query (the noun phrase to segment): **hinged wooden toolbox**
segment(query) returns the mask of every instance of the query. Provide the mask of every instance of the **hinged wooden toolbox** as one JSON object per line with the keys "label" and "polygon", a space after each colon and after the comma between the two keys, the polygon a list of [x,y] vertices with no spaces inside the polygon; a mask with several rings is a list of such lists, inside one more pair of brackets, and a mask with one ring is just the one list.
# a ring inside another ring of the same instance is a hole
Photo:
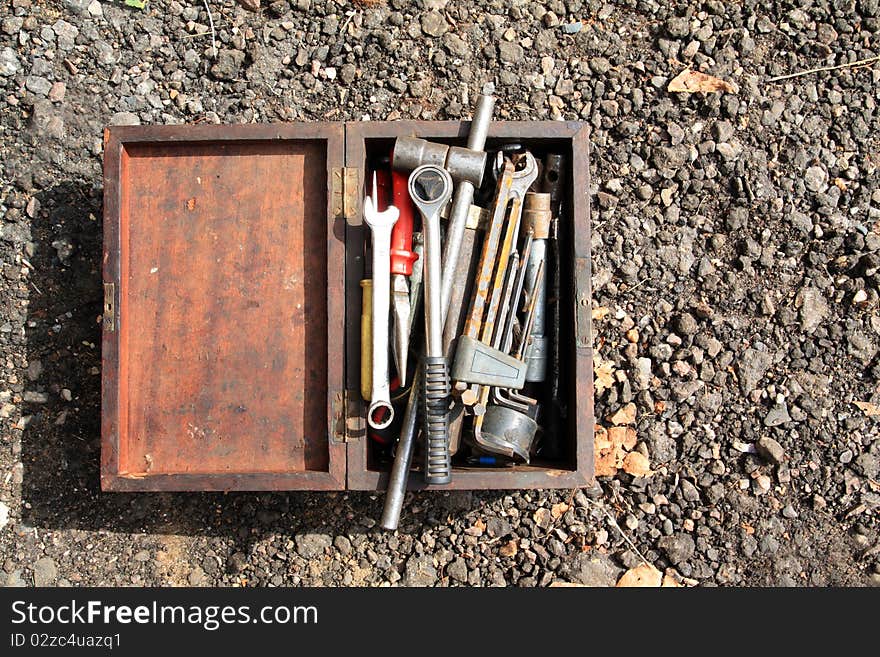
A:
{"label": "hinged wooden toolbox", "polygon": [[[463,147],[470,123],[400,121],[216,126],[132,126],[108,128],[105,134],[104,279],[101,486],[107,491],[383,490],[387,483],[392,451],[369,437],[360,386],[361,279],[366,276],[365,248],[371,237],[362,219],[369,161],[391,149],[397,136],[412,136]],[[560,488],[588,485],[593,477],[593,393],[591,325],[588,130],[582,123],[548,122],[492,122],[485,151],[516,142],[540,157],[549,153],[566,156],[558,242],[562,258],[559,301],[559,387],[563,412],[557,439],[560,448],[551,460],[538,453],[528,464],[483,464],[456,454],[449,488],[470,489]],[[409,488],[426,488],[415,458]]]}

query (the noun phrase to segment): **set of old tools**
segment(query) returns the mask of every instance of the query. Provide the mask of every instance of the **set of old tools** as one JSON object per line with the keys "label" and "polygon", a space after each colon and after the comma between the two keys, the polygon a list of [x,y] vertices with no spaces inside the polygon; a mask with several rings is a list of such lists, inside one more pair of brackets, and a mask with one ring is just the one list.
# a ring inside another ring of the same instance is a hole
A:
{"label": "set of old tools", "polygon": [[[520,144],[504,143],[490,153],[485,147],[495,99],[490,96],[479,96],[466,147],[452,146],[413,137],[399,137],[385,163],[374,166],[363,207],[364,219],[371,232],[371,277],[362,281],[361,390],[368,405],[367,424],[376,440],[394,445],[388,434],[398,433],[381,526],[396,529],[419,433],[425,483],[439,486],[451,482],[453,456],[460,455],[462,467],[497,467],[528,462],[536,454],[551,459],[559,457],[558,432],[562,405],[559,398],[559,298],[562,267],[558,235],[564,155],[547,151],[539,158]],[[395,405],[404,415],[395,421]]]}

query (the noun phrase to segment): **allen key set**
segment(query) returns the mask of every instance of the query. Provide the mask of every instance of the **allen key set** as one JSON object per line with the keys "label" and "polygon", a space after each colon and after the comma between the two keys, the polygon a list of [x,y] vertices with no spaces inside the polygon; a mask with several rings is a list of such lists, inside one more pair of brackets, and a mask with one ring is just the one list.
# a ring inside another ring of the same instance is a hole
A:
{"label": "allen key set", "polygon": [[407,490],[574,488],[590,484],[593,476],[593,388],[590,286],[589,129],[581,122],[493,120],[494,97],[477,96],[472,121],[370,121],[225,125],[112,126],[105,130],[102,377],[102,489],[118,491],[388,490],[381,526],[397,528]]}

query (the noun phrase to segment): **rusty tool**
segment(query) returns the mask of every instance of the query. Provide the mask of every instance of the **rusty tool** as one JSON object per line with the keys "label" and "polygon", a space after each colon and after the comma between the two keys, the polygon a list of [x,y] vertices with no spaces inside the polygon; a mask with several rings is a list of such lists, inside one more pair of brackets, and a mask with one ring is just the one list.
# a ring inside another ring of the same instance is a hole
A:
{"label": "rusty tool", "polygon": [[409,193],[422,217],[425,260],[423,268],[423,284],[426,346],[423,364],[424,380],[424,427],[426,460],[425,469],[425,481],[430,484],[448,484],[451,479],[451,466],[448,442],[448,420],[450,385],[447,362],[444,356],[442,346],[441,267],[440,211],[448,202],[452,194],[452,178],[445,169],[430,164],[421,166],[412,172],[409,179]]}
{"label": "rusty tool", "polygon": [[409,194],[407,176],[398,171],[391,171],[391,177],[393,201],[399,212],[398,220],[392,231],[390,256],[391,278],[392,330],[394,338],[392,346],[395,363],[402,388],[406,384],[410,329],[411,302],[407,277],[412,274],[414,262],[420,257],[412,250],[413,226],[413,204]]}
{"label": "rusty tool", "polygon": [[379,190],[374,172],[372,196],[366,195],[364,202],[364,219],[372,232],[372,271],[373,279],[372,302],[372,372],[371,401],[367,415],[368,425],[374,429],[382,429],[390,425],[395,414],[390,399],[390,389],[388,359],[389,349],[390,261],[391,235],[392,229],[398,219],[399,212],[393,205],[380,212],[377,208]]}
{"label": "rusty tool", "polygon": [[[518,395],[508,403],[484,407],[482,414],[476,416],[474,422],[474,440],[481,450],[495,453],[499,453],[511,458],[517,456],[528,464],[531,449],[538,427],[535,417],[537,416],[537,401],[524,396]],[[529,297],[527,313],[524,321],[523,332],[517,352],[517,358],[523,358],[530,343],[538,297],[534,294]],[[538,264],[535,276],[536,287],[542,284],[544,275],[544,261]],[[484,388],[480,402],[484,404],[489,400],[488,389]],[[526,413],[515,407],[515,401],[526,407]],[[507,401],[504,397],[499,395],[496,400]],[[513,395],[513,391],[507,390],[509,394]]]}
{"label": "rusty tool", "polygon": [[477,187],[481,186],[486,167],[487,155],[483,150],[444,145],[415,137],[397,137],[392,158],[392,166],[395,171],[407,172],[426,164],[430,164],[446,170],[455,181],[466,181]]}
{"label": "rusty tool", "polygon": [[[456,389],[462,392],[461,399],[464,404],[471,406],[481,397],[477,385],[496,385],[521,388],[524,383],[525,365],[492,346],[497,315],[504,292],[503,287],[510,255],[516,244],[525,193],[537,176],[537,164],[532,154],[526,151],[523,155],[524,166],[517,171],[512,161],[505,159],[501,169],[491,218],[483,246],[470,313],[465,326],[465,332],[459,340],[453,367],[453,378],[456,382]],[[502,229],[505,235],[501,240]]]}
{"label": "rusty tool", "polygon": [[[417,369],[406,409],[392,469],[390,474],[385,502],[380,523],[383,528],[394,531],[398,526],[408,480],[416,431],[418,387],[421,375]],[[446,241],[442,258],[443,268],[441,283],[441,321],[445,322],[452,290],[452,283],[459,261],[459,252],[469,209],[472,202],[475,188],[471,182],[461,181],[456,187],[446,233]],[[466,147],[472,150],[484,149],[495,101],[494,97],[487,95],[479,95]]]}

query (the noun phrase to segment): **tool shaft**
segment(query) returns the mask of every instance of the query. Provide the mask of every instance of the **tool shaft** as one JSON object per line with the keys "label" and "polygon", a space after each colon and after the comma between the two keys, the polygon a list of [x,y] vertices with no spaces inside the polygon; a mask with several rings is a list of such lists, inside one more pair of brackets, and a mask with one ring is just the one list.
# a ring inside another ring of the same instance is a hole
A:
{"label": "tool shaft", "polygon": [[[411,465],[417,421],[417,403],[421,378],[421,372],[419,367],[416,371],[405,413],[393,465],[388,484],[386,499],[380,524],[385,529],[394,530],[398,527]],[[441,320],[445,323],[452,291],[452,284],[458,264],[458,257],[470,205],[473,201],[474,187],[466,183],[460,183],[456,190],[448,223],[443,258],[443,268],[441,282]],[[480,95],[471,125],[467,146],[475,151],[484,149],[495,101],[494,96]]]}

